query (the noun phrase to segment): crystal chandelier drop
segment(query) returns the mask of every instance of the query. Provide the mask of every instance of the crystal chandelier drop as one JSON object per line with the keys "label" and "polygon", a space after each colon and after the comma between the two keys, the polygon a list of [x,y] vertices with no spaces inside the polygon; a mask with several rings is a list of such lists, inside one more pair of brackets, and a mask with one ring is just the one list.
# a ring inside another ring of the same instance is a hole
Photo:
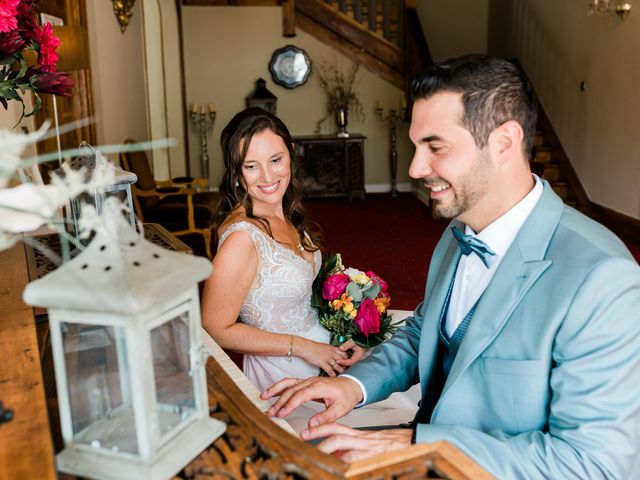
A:
{"label": "crystal chandelier drop", "polygon": [[632,7],[631,1],[617,0],[589,0],[587,12],[588,15],[592,15],[597,14],[597,15],[607,19],[610,24],[613,22],[616,17],[622,21],[626,19],[630,12]]}

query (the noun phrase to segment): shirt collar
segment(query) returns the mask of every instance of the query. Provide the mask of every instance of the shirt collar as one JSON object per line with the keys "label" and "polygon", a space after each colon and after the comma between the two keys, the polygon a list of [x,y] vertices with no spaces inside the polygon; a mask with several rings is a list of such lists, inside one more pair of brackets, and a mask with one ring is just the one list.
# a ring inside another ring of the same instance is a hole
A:
{"label": "shirt collar", "polygon": [[485,228],[479,234],[475,234],[469,226],[465,226],[465,233],[473,235],[485,242],[498,256],[504,256],[510,246],[524,223],[535,207],[541,196],[543,191],[543,185],[538,175],[532,174],[534,178],[535,183],[532,189],[522,200]]}

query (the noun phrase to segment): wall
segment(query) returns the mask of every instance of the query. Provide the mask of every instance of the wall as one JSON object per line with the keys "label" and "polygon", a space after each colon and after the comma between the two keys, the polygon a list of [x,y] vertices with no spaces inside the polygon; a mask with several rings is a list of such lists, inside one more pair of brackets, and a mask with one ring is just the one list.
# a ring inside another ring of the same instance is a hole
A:
{"label": "wall", "polygon": [[[610,26],[597,16],[590,17],[586,15],[587,2],[580,0],[491,0],[490,23],[493,27],[490,42],[491,52],[502,56],[518,58],[529,76],[575,170],[591,201],[636,218],[640,218],[640,137],[638,133],[638,117],[640,110],[640,60],[637,50],[640,33],[640,5],[634,3],[634,8],[628,18],[622,23],[617,20]],[[580,84],[584,81],[587,89],[580,92]]]}
{"label": "wall", "polygon": [[416,9],[434,61],[442,61],[448,58],[468,53],[487,53],[489,0],[458,0],[454,2],[450,0],[417,0]]}
{"label": "wall", "polygon": [[[325,96],[313,71],[306,85],[290,90],[274,84],[268,70],[268,64],[274,50],[290,43],[305,50],[313,61],[319,63],[324,61],[337,66],[347,73],[353,64],[337,52],[299,29],[295,38],[283,38],[281,11],[280,7],[183,7],[184,57],[186,80],[186,103],[214,104],[217,111],[217,118],[213,131],[209,136],[210,175],[212,186],[218,186],[221,177],[222,163],[219,141],[220,132],[233,115],[245,107],[245,99],[254,90],[255,80],[261,77],[267,80],[267,88],[278,97],[278,114],[287,125],[293,135],[313,134],[318,120],[325,116]],[[358,92],[366,118],[362,123],[350,111],[348,131],[362,133],[368,137],[365,143],[365,181],[368,191],[388,191],[389,179],[389,153],[388,128],[374,116],[376,104],[379,99],[386,108],[400,106],[402,95],[401,91],[362,68],[358,74]],[[408,124],[403,124],[398,134],[398,182],[408,189],[408,166],[413,152],[407,134]],[[199,156],[199,137],[190,129],[189,137],[191,172],[201,172]],[[328,120],[323,126],[322,133],[334,133],[333,124]]]}
{"label": "wall", "polygon": [[140,141],[149,139],[144,74],[141,2],[136,2],[129,25],[123,35],[114,15],[111,2],[88,0],[86,3],[92,76],[94,95],[94,104],[98,144],[114,144],[121,143],[127,138],[134,138]]}

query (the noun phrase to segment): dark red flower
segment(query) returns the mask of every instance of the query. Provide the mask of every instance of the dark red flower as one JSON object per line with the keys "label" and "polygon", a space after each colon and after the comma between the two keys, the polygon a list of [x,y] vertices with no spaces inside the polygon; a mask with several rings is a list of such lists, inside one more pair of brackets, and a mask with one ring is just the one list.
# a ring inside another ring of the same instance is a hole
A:
{"label": "dark red flower", "polygon": [[0,33],[0,58],[5,58],[10,56],[24,49],[27,43],[16,29],[12,31],[7,33]]}
{"label": "dark red flower", "polygon": [[31,69],[27,72],[27,77],[30,77],[30,82],[39,93],[50,93],[55,95],[68,97],[71,96],[71,90],[74,84],[67,73],[55,72],[38,72]]}
{"label": "dark red flower", "polygon": [[39,53],[38,56],[38,63],[42,72],[55,72],[58,58],[56,51],[61,42],[53,33],[52,25],[48,23],[36,29],[35,40],[38,45],[37,49]]}
{"label": "dark red flower", "polygon": [[28,2],[24,0],[18,5],[17,18],[18,30],[24,39],[30,42],[34,40],[38,26],[35,15],[33,11],[34,6],[28,4],[36,4],[40,2]]}

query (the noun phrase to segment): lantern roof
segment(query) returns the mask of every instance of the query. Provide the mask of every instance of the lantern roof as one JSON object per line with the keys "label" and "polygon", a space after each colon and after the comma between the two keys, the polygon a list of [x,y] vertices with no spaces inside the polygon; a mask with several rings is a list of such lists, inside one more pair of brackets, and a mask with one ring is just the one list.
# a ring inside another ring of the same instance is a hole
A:
{"label": "lantern roof", "polygon": [[[87,181],[91,181],[96,169],[107,169],[112,176],[113,180],[113,185],[123,185],[134,184],[137,180],[136,174],[127,171],[107,161],[101,153],[83,141],[79,149],[85,147],[90,149],[89,153],[84,153],[67,161],[68,167],[75,171],[84,169]],[[61,167],[53,172],[62,177],[66,175],[65,169]]]}
{"label": "lantern roof", "polygon": [[26,304],[43,307],[120,314],[136,315],[156,308],[159,304],[186,292],[200,281],[205,279],[211,274],[211,262],[206,258],[168,250],[147,241],[142,234],[135,232],[127,222],[116,199],[110,198],[105,203],[101,215],[97,215],[92,206],[84,206],[81,220],[85,231],[94,230],[95,236],[89,245],[73,259],[42,278],[28,284],[23,295]]}

